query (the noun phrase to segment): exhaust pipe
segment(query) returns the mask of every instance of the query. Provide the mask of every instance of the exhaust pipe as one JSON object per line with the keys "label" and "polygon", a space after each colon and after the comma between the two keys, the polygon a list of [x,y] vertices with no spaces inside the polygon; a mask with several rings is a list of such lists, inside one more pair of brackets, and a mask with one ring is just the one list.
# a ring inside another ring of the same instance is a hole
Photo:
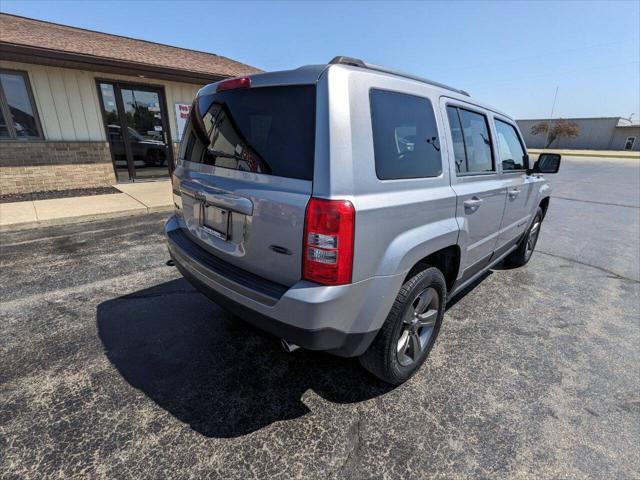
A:
{"label": "exhaust pipe", "polygon": [[295,344],[289,343],[286,339],[282,338],[281,341],[281,345],[286,353],[291,353],[301,348],[299,346]]}

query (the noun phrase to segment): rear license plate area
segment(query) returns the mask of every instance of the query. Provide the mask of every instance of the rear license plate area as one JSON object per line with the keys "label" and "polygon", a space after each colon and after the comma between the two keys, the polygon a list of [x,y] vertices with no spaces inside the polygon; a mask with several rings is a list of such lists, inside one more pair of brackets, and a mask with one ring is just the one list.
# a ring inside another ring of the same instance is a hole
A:
{"label": "rear license plate area", "polygon": [[201,229],[206,232],[215,237],[225,241],[229,239],[230,232],[231,212],[225,209],[209,205],[203,205],[201,212]]}

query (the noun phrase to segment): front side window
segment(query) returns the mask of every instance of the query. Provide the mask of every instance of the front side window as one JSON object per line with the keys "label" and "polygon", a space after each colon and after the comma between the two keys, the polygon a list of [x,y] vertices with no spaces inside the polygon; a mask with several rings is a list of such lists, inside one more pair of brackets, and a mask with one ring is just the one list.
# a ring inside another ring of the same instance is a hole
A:
{"label": "front side window", "polygon": [[436,120],[431,102],[426,98],[405,94],[373,89],[370,96],[376,176],[381,180],[394,179],[436,177],[442,174],[442,165]]}
{"label": "front side window", "polygon": [[482,114],[454,106],[447,106],[447,112],[452,138],[456,171],[459,174],[485,173],[494,171],[492,148],[487,118]]}
{"label": "front side window", "polygon": [[498,140],[499,153],[503,171],[516,170],[520,170],[525,169],[526,158],[526,154],[515,128],[511,125],[505,122],[496,119],[495,123]]}
{"label": "front side window", "polygon": [[36,111],[30,91],[26,74],[14,71],[2,70],[0,73],[0,139],[21,140],[41,139],[42,135],[40,129],[36,116]]}

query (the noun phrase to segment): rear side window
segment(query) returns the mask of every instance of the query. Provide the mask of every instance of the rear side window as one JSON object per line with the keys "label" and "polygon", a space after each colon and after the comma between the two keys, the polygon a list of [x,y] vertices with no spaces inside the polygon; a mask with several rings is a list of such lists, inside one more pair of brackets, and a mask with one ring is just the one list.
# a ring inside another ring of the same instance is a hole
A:
{"label": "rear side window", "polygon": [[515,128],[511,125],[505,122],[496,119],[495,124],[498,140],[498,148],[503,171],[514,170],[521,170],[525,168],[526,155],[523,147]]}
{"label": "rear side window", "polygon": [[200,119],[194,111],[183,149],[185,160],[226,168],[306,180],[313,180],[315,141],[315,85],[299,85],[228,90],[199,98],[198,110],[203,113]]}
{"label": "rear side window", "polygon": [[452,137],[456,170],[457,174],[494,172],[494,166],[490,132],[487,119],[485,115],[458,107],[448,106],[447,111]]}
{"label": "rear side window", "polygon": [[426,98],[394,92],[372,89],[370,93],[370,98],[376,175],[381,180],[394,179],[437,177],[442,173],[442,165],[436,120],[431,102]]}

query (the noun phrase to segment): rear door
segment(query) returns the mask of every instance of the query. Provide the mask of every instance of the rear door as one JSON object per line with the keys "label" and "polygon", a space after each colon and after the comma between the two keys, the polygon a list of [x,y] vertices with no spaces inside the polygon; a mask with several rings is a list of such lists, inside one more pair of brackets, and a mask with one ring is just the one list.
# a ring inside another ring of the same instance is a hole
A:
{"label": "rear door", "polygon": [[311,195],[314,162],[316,97],[314,84],[231,89],[201,96],[197,99],[180,148],[180,157],[175,171],[174,188],[181,191],[183,216],[190,238],[212,254],[234,265],[273,281],[289,286],[300,279],[305,208]]}
{"label": "rear door", "polygon": [[536,198],[533,187],[534,179],[527,174],[528,161],[524,144],[514,123],[505,117],[494,115],[494,124],[498,157],[502,172],[502,176],[507,192],[505,209],[497,245],[497,250],[505,250],[516,243],[525,231],[529,223]]}
{"label": "rear door", "polygon": [[456,214],[461,228],[462,264],[462,280],[469,278],[486,266],[490,260],[496,245],[505,204],[506,190],[497,169],[489,120],[487,113],[478,107],[455,100],[443,98],[442,102],[443,112],[448,121],[450,145],[449,152],[451,171],[451,184],[457,196]]}

